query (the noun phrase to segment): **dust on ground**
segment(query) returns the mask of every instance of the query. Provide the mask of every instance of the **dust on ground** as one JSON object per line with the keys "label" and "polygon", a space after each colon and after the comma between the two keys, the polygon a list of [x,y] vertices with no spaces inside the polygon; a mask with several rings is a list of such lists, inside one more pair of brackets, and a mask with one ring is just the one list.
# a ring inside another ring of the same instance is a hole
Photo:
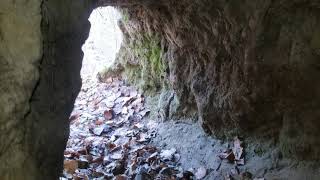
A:
{"label": "dust on ground", "polygon": [[244,150],[244,165],[236,165],[226,159],[222,159],[218,156],[227,149],[232,147],[232,141],[225,141],[219,140],[207,135],[202,129],[198,123],[193,120],[188,120],[184,119],[183,121],[171,121],[160,123],[154,122],[150,123],[156,129],[157,135],[152,141],[152,144],[157,145],[161,148],[164,149],[176,148],[181,156],[179,163],[184,170],[195,172],[198,168],[203,167],[207,170],[207,175],[202,179],[213,180],[236,179],[249,179],[264,180],[276,179],[313,180],[319,179],[320,175],[320,169],[318,164],[310,162],[300,162],[283,158],[279,150],[269,143],[256,144],[256,141],[250,140],[244,140],[245,145]]}
{"label": "dust on ground", "polygon": [[[311,163],[292,161],[281,157],[281,153],[270,144],[265,143],[259,146],[250,140],[241,139],[241,152],[239,156],[243,161],[239,163],[234,156],[236,152],[232,150],[235,146],[233,141],[222,141],[206,135],[196,120],[187,119],[161,122],[157,119],[150,119],[148,115],[151,107],[146,107],[145,102],[146,98],[133,87],[126,85],[123,81],[116,79],[111,79],[106,83],[99,83],[95,81],[88,80],[84,84],[75,104],[75,108],[70,118],[70,136],[65,153],[64,169],[61,179],[132,179],[140,180],[147,179],[205,179],[209,180],[246,179],[254,179],[258,180],[269,179],[318,179],[320,175],[320,169]],[[233,154],[232,158],[220,156],[227,153]]]}

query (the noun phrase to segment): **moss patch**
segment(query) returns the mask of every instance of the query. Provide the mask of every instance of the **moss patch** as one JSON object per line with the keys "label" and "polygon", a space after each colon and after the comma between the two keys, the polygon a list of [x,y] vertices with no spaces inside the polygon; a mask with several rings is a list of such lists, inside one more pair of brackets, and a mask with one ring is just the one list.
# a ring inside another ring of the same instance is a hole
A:
{"label": "moss patch", "polygon": [[129,21],[129,15],[127,11],[122,11],[122,18],[121,18],[124,23],[128,23]]}
{"label": "moss patch", "polygon": [[[125,69],[124,74],[125,78],[128,82],[133,84],[142,90],[147,93],[153,93],[158,91],[164,87],[166,87],[166,82],[165,80],[167,65],[166,65],[162,56],[163,52],[161,47],[159,38],[155,36],[144,35],[137,38],[137,40],[132,42],[128,45],[127,50],[128,54],[122,58],[128,58],[124,65]],[[130,57],[132,62],[138,62],[136,63],[130,63]]]}

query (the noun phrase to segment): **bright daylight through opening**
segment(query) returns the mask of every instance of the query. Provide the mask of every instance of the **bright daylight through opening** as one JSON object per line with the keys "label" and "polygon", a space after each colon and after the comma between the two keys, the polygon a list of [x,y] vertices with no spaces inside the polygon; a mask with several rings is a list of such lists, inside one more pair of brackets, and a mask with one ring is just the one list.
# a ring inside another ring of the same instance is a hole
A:
{"label": "bright daylight through opening", "polygon": [[[80,92],[75,102],[74,109],[70,117],[70,134],[65,153],[64,170],[60,179],[92,178],[99,177],[99,168],[91,166],[92,161],[96,162],[103,159],[104,153],[100,146],[105,144],[99,140],[106,140],[103,138],[101,139],[97,136],[101,136],[107,128],[102,119],[104,115],[103,111],[110,112],[109,116],[113,116],[113,112],[111,112],[112,106],[106,107],[98,107],[103,99],[108,96],[107,93],[113,97],[113,92],[109,90],[100,82],[98,81],[97,74],[101,73],[111,66],[115,59],[117,52],[119,51],[122,39],[122,34],[117,24],[122,15],[113,7],[99,7],[92,12],[89,18],[91,25],[89,36],[82,48],[84,54],[81,71],[82,87]],[[100,175],[103,176],[102,169],[100,170]],[[90,144],[87,143],[97,143],[88,145]]]}
{"label": "bright daylight through opening", "polygon": [[105,68],[110,66],[115,59],[116,54],[120,47],[122,39],[122,35],[117,23],[120,17],[120,13],[116,9],[112,7],[100,7],[95,9],[90,16],[89,20],[91,24],[91,27],[89,36],[82,48],[84,55],[82,64],[81,75],[84,85],[87,80],[95,80],[97,73]]}

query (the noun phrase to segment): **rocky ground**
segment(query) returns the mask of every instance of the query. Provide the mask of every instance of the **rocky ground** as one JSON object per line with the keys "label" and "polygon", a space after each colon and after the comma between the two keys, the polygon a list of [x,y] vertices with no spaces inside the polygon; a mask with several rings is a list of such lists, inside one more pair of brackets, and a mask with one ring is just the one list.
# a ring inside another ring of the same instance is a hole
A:
{"label": "rocky ground", "polygon": [[145,97],[134,88],[126,85],[120,80],[111,80],[107,83],[99,83],[87,79],[75,103],[74,111],[70,117],[70,136],[65,153],[64,169],[61,179],[134,179],[138,180],[151,179],[179,179],[183,180],[194,179],[260,179],[317,179],[320,174],[320,170],[312,167],[311,163],[303,164],[280,158],[281,154],[277,149],[273,149],[271,144],[264,146],[251,145],[236,136],[232,141],[224,142],[206,135],[197,123],[191,120],[159,122],[159,119],[148,119],[149,108],[145,106]]}
{"label": "rocky ground", "polygon": [[194,176],[201,180],[207,173],[207,169],[201,165],[194,173],[194,169],[184,170],[180,162],[181,156],[175,147],[167,148],[166,147],[160,148],[157,142],[158,130],[158,123],[155,121],[143,120],[144,117],[148,115],[149,111],[144,105],[145,98],[132,87],[124,85],[121,80],[112,80],[108,83],[95,83],[89,80],[84,85],[75,103],[75,107],[70,119],[70,137],[64,154],[65,156],[63,177],[69,179],[164,179],[190,179]]}
{"label": "rocky ground", "polygon": [[142,119],[150,112],[144,105],[145,98],[133,88],[129,86],[125,86],[121,80],[115,80],[108,83],[88,83],[84,85],[75,103],[75,107],[70,119],[70,136],[65,153],[64,171],[63,176],[68,179],[135,179],[142,179],[146,178],[151,179],[167,179],[176,176],[184,177],[182,169],[177,164],[180,158],[180,156],[175,149],[160,149],[156,146],[149,143],[151,139],[157,135],[154,129],[148,129],[145,123]]}

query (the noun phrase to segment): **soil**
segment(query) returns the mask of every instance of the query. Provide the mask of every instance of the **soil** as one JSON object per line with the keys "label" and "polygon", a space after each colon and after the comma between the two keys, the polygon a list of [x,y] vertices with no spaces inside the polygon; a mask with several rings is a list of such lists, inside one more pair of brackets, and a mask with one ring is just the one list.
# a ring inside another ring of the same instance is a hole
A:
{"label": "soil", "polygon": [[[167,149],[176,148],[181,156],[179,163],[183,169],[187,170],[191,169],[195,170],[201,167],[205,167],[207,169],[208,173],[204,179],[210,180],[217,179],[217,180],[226,179],[226,175],[231,174],[235,171],[235,165],[226,160],[222,160],[217,156],[232,144],[228,141],[219,140],[205,134],[205,133],[198,123],[191,120],[184,120],[182,121],[171,121],[159,123],[153,121],[149,122],[151,128],[156,129],[157,135],[152,141],[152,144],[163,149]],[[245,150],[245,165],[241,166],[237,166],[240,175],[231,175],[235,179],[243,179],[240,174],[248,172],[252,175],[252,179],[257,178],[268,179],[278,179],[315,180],[320,178],[320,168],[314,163],[293,161],[295,160],[284,159],[278,149],[272,147],[271,143],[266,143],[263,145],[253,144],[248,140]]]}
{"label": "soil", "polygon": [[[192,177],[182,176],[186,173],[194,174],[193,179],[219,180],[228,179],[295,179],[317,180],[320,175],[320,170],[315,164],[308,162],[299,162],[282,158],[280,151],[273,145],[272,141],[258,144],[253,139],[243,139],[243,150],[244,165],[236,165],[235,161],[221,158],[221,154],[233,148],[233,140],[222,141],[207,135],[200,126],[196,119],[186,119],[163,121],[156,118],[149,119],[148,110],[155,107],[145,107],[143,95],[139,94],[134,88],[126,85],[120,80],[114,80],[110,79],[110,83],[100,83],[89,80],[85,82],[76,102],[74,111],[70,117],[71,125],[70,137],[65,154],[65,168],[61,179],[137,179],[192,179]],[[139,163],[134,162],[134,158],[143,160]],[[155,160],[150,162],[149,159],[155,155]],[[157,166],[157,170],[152,170],[152,165]],[[163,174],[168,168],[173,171]],[[165,153],[169,157],[163,157]]]}

